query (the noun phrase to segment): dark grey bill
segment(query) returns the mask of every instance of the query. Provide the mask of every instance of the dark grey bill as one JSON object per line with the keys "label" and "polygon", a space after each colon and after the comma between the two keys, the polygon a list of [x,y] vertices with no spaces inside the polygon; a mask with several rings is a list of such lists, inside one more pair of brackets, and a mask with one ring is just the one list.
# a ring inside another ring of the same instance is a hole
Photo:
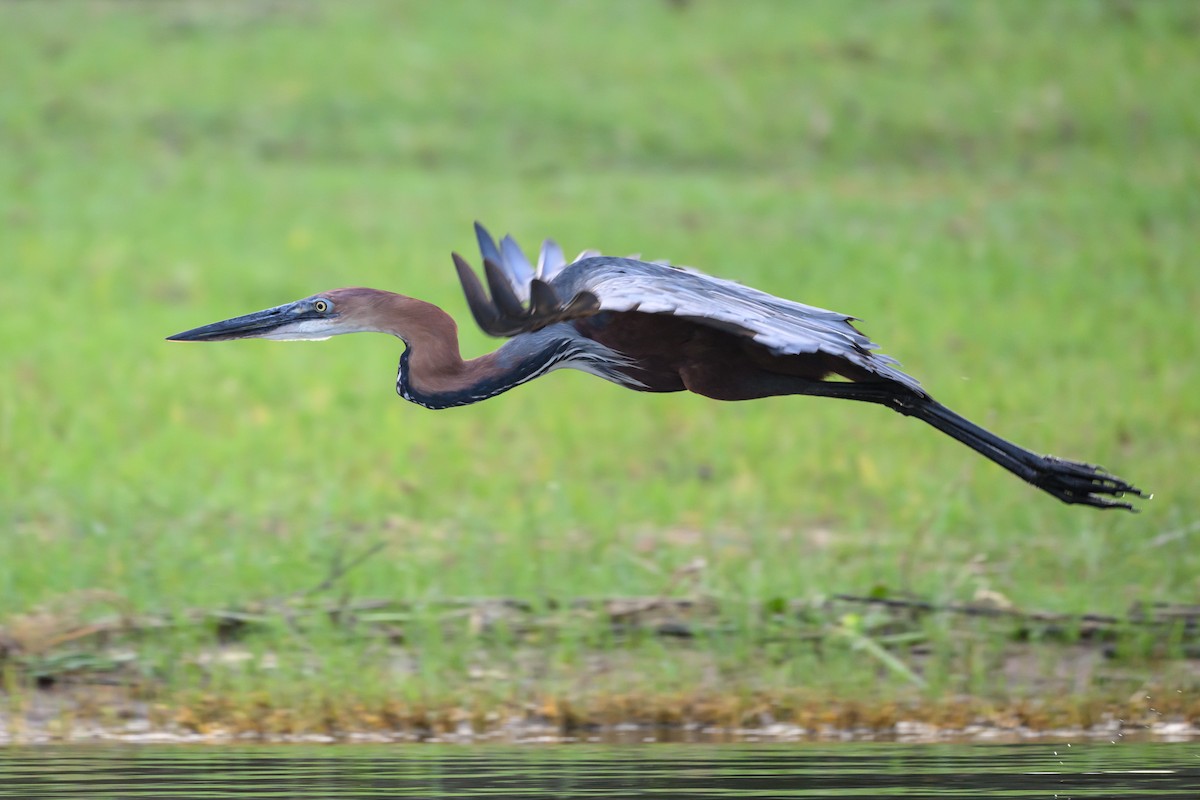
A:
{"label": "dark grey bill", "polygon": [[293,303],[205,325],[167,337],[167,341],[219,341],[261,336],[285,325],[317,317],[318,315],[297,303]]}

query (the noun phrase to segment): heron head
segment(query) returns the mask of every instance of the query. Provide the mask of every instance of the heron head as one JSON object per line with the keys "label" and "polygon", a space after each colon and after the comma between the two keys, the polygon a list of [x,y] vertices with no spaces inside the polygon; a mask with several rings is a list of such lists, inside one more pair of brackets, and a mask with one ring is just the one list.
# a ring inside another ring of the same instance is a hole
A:
{"label": "heron head", "polygon": [[202,326],[167,337],[170,341],[218,341],[249,338],[259,338],[275,340],[323,340],[339,334],[379,330],[374,320],[381,298],[391,293],[359,288],[347,288],[328,291],[290,303]]}

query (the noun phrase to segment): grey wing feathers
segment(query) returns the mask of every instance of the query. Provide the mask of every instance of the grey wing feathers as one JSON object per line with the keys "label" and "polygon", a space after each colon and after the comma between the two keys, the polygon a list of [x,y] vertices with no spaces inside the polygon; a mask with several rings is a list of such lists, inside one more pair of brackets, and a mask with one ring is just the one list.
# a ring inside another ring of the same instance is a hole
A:
{"label": "grey wing feathers", "polygon": [[551,280],[567,264],[562,249],[555,241],[548,239],[543,242],[539,255],[536,273],[541,280]]}
{"label": "grey wing feathers", "polygon": [[852,319],[844,314],[791,301],[731,281],[663,263],[602,256],[589,250],[567,264],[558,245],[549,240],[543,245],[536,272],[511,237],[506,237],[498,249],[484,227],[475,223],[491,297],[490,301],[471,268],[455,253],[455,263],[472,312],[483,330],[494,335],[511,336],[564,320],[578,318],[605,311],[633,311],[676,316],[751,339],[773,354],[790,355],[821,352],[840,357],[870,372],[921,391],[918,382],[895,367],[895,359],[872,352],[877,347],[851,324]]}
{"label": "grey wing feathers", "polygon": [[548,239],[543,242],[538,258],[536,269],[531,264],[517,242],[510,236],[506,235],[498,246],[486,228],[476,221],[475,232],[481,254],[486,264],[489,260],[498,267],[516,298],[522,303],[530,301],[532,282],[535,278],[543,282],[549,282],[566,266],[587,257],[601,255],[598,251],[586,250],[569,263],[565,258],[562,249],[555,241]]}
{"label": "grey wing feathers", "polygon": [[475,230],[483,262],[488,290],[484,289],[475,273],[460,255],[453,253],[454,263],[470,309],[481,329],[493,336],[511,336],[539,329],[560,321],[578,318],[599,312],[599,300],[586,290],[567,296],[560,295],[551,282],[567,265],[560,248],[550,240],[543,244],[536,271],[514,240],[506,236],[498,247],[483,225],[476,223]]}

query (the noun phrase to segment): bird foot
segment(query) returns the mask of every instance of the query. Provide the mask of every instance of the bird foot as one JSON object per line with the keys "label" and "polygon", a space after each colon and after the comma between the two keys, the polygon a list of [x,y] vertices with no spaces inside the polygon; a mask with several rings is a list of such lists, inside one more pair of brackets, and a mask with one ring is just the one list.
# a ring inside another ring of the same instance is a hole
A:
{"label": "bird foot", "polygon": [[1120,508],[1131,511],[1138,511],[1129,502],[1113,499],[1128,495],[1149,500],[1151,496],[1124,480],[1107,472],[1100,466],[1044,455],[1035,466],[1035,476],[1029,481],[1068,504],[1081,504],[1099,508]]}

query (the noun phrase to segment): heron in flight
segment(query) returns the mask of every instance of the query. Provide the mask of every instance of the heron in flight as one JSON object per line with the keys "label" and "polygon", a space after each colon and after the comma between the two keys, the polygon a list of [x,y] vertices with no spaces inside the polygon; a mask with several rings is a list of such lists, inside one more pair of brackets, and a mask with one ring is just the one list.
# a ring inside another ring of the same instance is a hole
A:
{"label": "heron in flight", "polygon": [[343,333],[386,332],[403,340],[396,387],[402,398],[434,410],[480,402],[561,367],[580,370],[640,392],[690,391],[717,400],[744,400],[781,395],[812,395],[878,404],[923,421],[1065,503],[1134,510],[1119,497],[1145,495],[1133,485],[1093,465],[1034,453],[991,433],[941,405],[860,332],[847,315],[786,300],[740,284],[659,262],[605,256],[588,250],[569,263],[556,243],[547,239],[534,266],[510,236],[497,243],[479,223],[475,225],[487,289],[461,255],[452,255],[469,307],[478,325],[488,334],[509,339],[497,350],[469,361],[461,358],[455,321],[439,307],[408,296],[367,288],[335,289],[280,306],[199,327],[167,338],[177,341],[213,341],[248,338],[318,340]]}

